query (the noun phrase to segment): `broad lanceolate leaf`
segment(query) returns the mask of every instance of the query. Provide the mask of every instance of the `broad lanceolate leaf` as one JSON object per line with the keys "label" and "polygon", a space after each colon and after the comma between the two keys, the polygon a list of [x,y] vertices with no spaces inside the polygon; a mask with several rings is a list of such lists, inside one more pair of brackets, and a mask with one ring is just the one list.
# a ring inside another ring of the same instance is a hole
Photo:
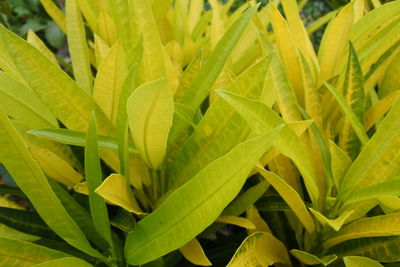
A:
{"label": "broad lanceolate leaf", "polygon": [[[252,100],[227,91],[218,91],[219,95],[241,114],[251,128],[256,132],[263,132],[269,130],[278,125],[284,123],[283,119],[274,111],[258,101]],[[313,168],[302,146],[300,139],[289,126],[285,126],[282,130],[282,134],[278,138],[274,145],[281,153],[293,160],[296,165],[302,174],[308,191],[313,202],[319,199],[319,192],[316,183],[316,179]]]}
{"label": "broad lanceolate leaf", "polygon": [[90,97],[65,73],[59,68],[52,63],[35,48],[3,27],[0,27],[0,40],[3,44],[15,63],[19,71],[30,87],[55,116],[67,127],[74,130],[79,130],[86,129],[88,124],[91,113],[95,110],[99,124],[99,134],[113,135],[115,130],[111,122]]}
{"label": "broad lanceolate leaf", "polygon": [[366,237],[393,236],[400,236],[400,213],[393,213],[393,214],[364,218],[356,221],[344,227],[330,238],[324,242],[323,246],[327,249],[332,247],[340,243],[348,240]]}
{"label": "broad lanceolate leaf", "polygon": [[100,65],[97,72],[93,90],[93,98],[112,122],[116,122],[121,90],[128,71],[123,51],[121,42],[117,42],[112,46]]}
{"label": "broad lanceolate leaf", "polygon": [[85,152],[85,176],[88,186],[89,199],[90,211],[93,222],[96,229],[101,236],[106,240],[107,240],[113,251],[113,244],[111,236],[110,225],[107,208],[103,198],[95,193],[96,188],[100,186],[102,182],[102,174],[100,160],[98,152],[95,114],[93,114],[90,122],[87,134]]}
{"label": "broad lanceolate leaf", "polygon": [[65,7],[66,5],[66,25],[68,46],[74,73],[74,77],[78,85],[84,90],[91,95],[93,82],[90,63],[89,56],[89,49],[87,44],[85,30],[83,21],[78,4],[77,5],[77,0],[66,0]]}
{"label": "broad lanceolate leaf", "polygon": [[255,266],[268,266],[272,265],[276,263],[281,263],[286,265],[291,266],[291,263],[286,249],[283,243],[276,239],[272,234],[264,232],[256,232],[246,238],[238,249],[229,263],[228,263],[227,267],[240,267],[244,266],[248,267]]}
{"label": "broad lanceolate leaf", "polygon": [[[360,64],[355,50],[352,44],[349,44],[350,50],[347,70],[344,84],[343,88],[342,93],[347,103],[350,107],[361,124],[365,123],[364,122],[364,101],[365,103],[364,95],[363,76]],[[353,129],[349,118],[345,117],[343,125],[339,134],[339,144],[342,149],[346,151],[350,158],[354,159],[358,155],[360,150],[361,144],[356,135]]]}
{"label": "broad lanceolate leaf", "polygon": [[296,191],[281,178],[277,175],[271,172],[267,171],[261,166],[257,166],[257,170],[275,189],[287,203],[303,225],[309,233],[314,232],[315,228],[314,222],[312,218],[303,201]]}
{"label": "broad lanceolate leaf", "polygon": [[17,184],[24,192],[47,225],[53,229],[56,233],[71,245],[93,256],[102,258],[101,254],[92,248],[86,238],[77,225],[66,211],[53,191],[47,181],[47,179],[39,167],[31,157],[21,137],[0,106],[0,144],[2,148],[0,152],[0,160],[5,166]]}
{"label": "broad lanceolate leaf", "polygon": [[52,260],[39,264],[32,265],[35,267],[63,267],[67,266],[82,267],[89,267],[94,266],[86,262],[81,259],[74,257],[63,257],[63,258]]}
{"label": "broad lanceolate leaf", "polygon": [[57,121],[55,117],[30,89],[11,78],[4,72],[0,71],[0,91],[1,103],[7,114],[14,119],[25,123],[33,128],[48,127],[57,127]]}
{"label": "broad lanceolate leaf", "polygon": [[49,15],[57,24],[64,33],[66,33],[66,27],[65,16],[64,14],[57,6],[52,0],[40,0],[41,3],[46,11]]}
{"label": "broad lanceolate leaf", "polygon": [[399,156],[397,156],[399,152],[400,138],[400,120],[398,119],[400,116],[400,101],[397,101],[380,126],[377,131],[367,144],[360,154],[351,166],[346,175],[342,181],[341,188],[338,198],[340,199],[361,182],[365,180],[368,176],[368,183],[371,184],[386,180],[393,175],[396,174],[399,164],[398,165]]}
{"label": "broad lanceolate leaf", "polygon": [[272,144],[282,127],[279,127],[269,133],[242,143],[223,156],[209,164],[192,179],[172,193],[158,209],[138,223],[135,231],[129,234],[125,246],[125,253],[127,260],[130,264],[142,264],[155,259],[186,244],[213,222],[227,205],[239,192],[252,168],[256,162]]}
{"label": "broad lanceolate leaf", "polygon": [[[169,188],[175,188],[184,183],[208,164],[228,151],[238,143],[246,139],[249,131],[245,121],[233,108],[222,99],[218,98],[208,109],[206,113],[196,127],[195,130],[180,150],[179,153],[169,169]],[[232,82],[227,90],[251,97],[258,97],[262,94],[264,80],[269,64],[270,58],[266,58],[251,67]]]}
{"label": "broad lanceolate leaf", "polygon": [[[226,32],[219,42],[206,62],[187,89],[185,94],[181,99],[179,103],[183,104],[191,109],[191,117],[194,117],[199,106],[208,94],[210,89],[219,76],[231,52],[239,40],[245,30],[253,15],[256,11],[258,7],[252,7],[242,14]],[[178,117],[176,117],[176,122],[174,122],[174,127],[171,133],[171,141],[174,141],[180,134],[187,125],[187,123]]]}
{"label": "broad lanceolate leaf", "polygon": [[20,267],[31,266],[35,264],[41,263],[52,260],[67,257],[71,256],[70,255],[28,242],[0,237],[0,266],[15,267]]}
{"label": "broad lanceolate leaf", "polygon": [[324,33],[320,46],[318,56],[319,62],[321,67],[320,74],[320,85],[323,81],[327,81],[331,78],[339,74],[344,66],[344,61],[345,49],[348,44],[350,33],[351,27],[353,23],[354,19],[354,1],[348,4],[338,13],[337,17],[332,20]]}
{"label": "broad lanceolate leaf", "polygon": [[174,108],[173,98],[166,79],[163,78],[158,80],[146,83],[136,88],[129,98],[127,105],[127,109],[129,124],[134,142],[140,154],[150,167],[157,169],[163,161],[166,152],[168,136],[172,123]]}

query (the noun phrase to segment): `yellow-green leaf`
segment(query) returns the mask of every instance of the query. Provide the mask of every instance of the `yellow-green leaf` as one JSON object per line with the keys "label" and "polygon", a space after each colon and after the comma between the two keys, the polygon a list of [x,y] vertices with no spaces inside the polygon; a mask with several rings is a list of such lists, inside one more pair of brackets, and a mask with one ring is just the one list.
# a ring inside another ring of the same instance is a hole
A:
{"label": "yellow-green leaf", "polygon": [[49,15],[57,24],[64,33],[66,33],[66,25],[65,16],[64,14],[56,4],[55,4],[53,0],[40,0],[41,3],[46,11]]}
{"label": "yellow-green leaf", "polygon": [[140,215],[145,214],[141,210],[133,194],[133,192],[126,178],[119,174],[112,174],[103,181],[103,183],[94,191],[111,204],[119,206],[130,212]]}
{"label": "yellow-green leaf", "polygon": [[255,229],[255,225],[249,220],[245,218],[236,216],[219,216],[216,221],[217,222],[228,224],[236,225],[237,226],[248,229]]}
{"label": "yellow-green leaf", "polygon": [[347,256],[342,258],[344,262],[346,267],[383,267],[383,265],[376,261],[366,257],[356,256]]}
{"label": "yellow-green leaf", "polygon": [[48,261],[43,263],[33,265],[33,267],[63,267],[67,266],[82,267],[90,267],[94,266],[86,262],[81,259],[74,257],[64,257],[64,258],[53,260]]}
{"label": "yellow-green leaf", "polygon": [[150,167],[157,169],[163,162],[167,147],[167,142],[169,133],[172,123],[174,108],[173,98],[167,82],[164,78],[158,80],[146,83],[135,89],[135,90],[128,99],[127,105],[127,109],[129,124],[134,142],[140,154]]}
{"label": "yellow-green leaf", "polygon": [[337,256],[333,254],[334,255],[330,255],[319,257],[301,250],[294,249],[290,251],[291,254],[301,262],[308,265],[318,265],[323,264],[321,265],[327,266],[337,259]]}
{"label": "yellow-green leaf", "polygon": [[87,44],[85,30],[82,17],[78,6],[76,0],[66,0],[66,20],[67,38],[69,50],[70,55],[75,79],[78,85],[89,94],[91,94],[92,90],[93,81],[89,57],[89,49]]}
{"label": "yellow-green leaf", "polygon": [[125,253],[128,263],[133,265],[144,264],[183,246],[201,232],[218,218],[222,211],[233,199],[239,192],[256,161],[269,149],[282,127],[277,127],[272,131],[259,137],[249,140],[238,145],[226,154],[208,165],[185,184],[171,193],[167,199],[152,213],[139,222],[136,226],[136,230],[128,235],[125,247]]}
{"label": "yellow-green leaf", "polygon": [[257,166],[257,170],[275,189],[290,207],[304,226],[309,233],[314,232],[315,228],[314,222],[308,210],[303,201],[296,191],[281,178],[275,174],[271,172],[267,171],[261,166]]}
{"label": "yellow-green leaf", "polygon": [[211,266],[212,264],[209,260],[205,254],[203,249],[197,239],[195,238],[179,249],[180,251],[187,260],[196,265],[205,266]]}
{"label": "yellow-green leaf", "polygon": [[256,232],[246,238],[236,252],[231,260],[226,267],[235,267],[268,266],[272,265],[276,263],[280,263],[291,266],[291,264],[288,253],[283,243],[274,237],[272,234],[264,232]]}

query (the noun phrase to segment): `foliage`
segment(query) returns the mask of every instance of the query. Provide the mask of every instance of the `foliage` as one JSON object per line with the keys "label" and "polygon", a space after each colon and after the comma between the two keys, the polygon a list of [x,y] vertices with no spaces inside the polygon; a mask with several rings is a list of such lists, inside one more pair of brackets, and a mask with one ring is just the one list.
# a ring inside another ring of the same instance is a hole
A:
{"label": "foliage", "polygon": [[[18,187],[0,186],[0,266],[179,266],[206,265],[227,266],[312,265],[381,266],[380,262],[399,262],[400,132],[399,79],[397,73],[400,57],[400,0],[381,5],[379,1],[355,0],[305,27],[300,15],[302,5],[293,0],[276,1],[262,6],[251,0],[234,10],[233,2],[208,1],[211,9],[205,10],[203,0],[100,0],[66,0],[64,13],[52,0],[40,0],[44,7],[67,38],[71,65],[58,58],[32,30],[25,41],[1,25],[0,32],[0,161]],[[316,52],[309,35],[325,26],[321,41]],[[15,195],[30,202],[15,202]]]}

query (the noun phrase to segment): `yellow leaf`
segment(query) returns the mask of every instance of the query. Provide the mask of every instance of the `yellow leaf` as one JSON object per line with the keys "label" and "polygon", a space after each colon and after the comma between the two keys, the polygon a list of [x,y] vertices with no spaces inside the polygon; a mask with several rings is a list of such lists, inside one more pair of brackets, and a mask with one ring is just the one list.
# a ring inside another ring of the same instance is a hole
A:
{"label": "yellow leaf", "polygon": [[245,218],[236,216],[219,216],[216,221],[222,223],[230,224],[238,226],[243,228],[250,229],[255,229],[255,225],[249,220]]}
{"label": "yellow leaf", "polygon": [[277,239],[269,233],[263,232],[256,232],[246,238],[236,252],[231,260],[226,267],[241,267],[264,266],[268,266],[272,265],[276,263],[280,263],[292,266],[289,258],[288,253],[283,243]]}
{"label": "yellow leaf", "polygon": [[94,192],[98,194],[111,204],[119,206],[130,212],[134,213],[138,215],[143,215],[145,214],[140,208],[133,194],[133,192],[128,182],[122,175],[118,174],[112,174],[103,181],[103,182]]}
{"label": "yellow leaf", "polygon": [[168,136],[172,123],[174,108],[173,98],[166,79],[162,78],[155,81],[149,82],[142,85],[135,90],[127,100],[129,124],[134,142],[141,156],[152,168],[157,169],[163,161],[166,152]]}
{"label": "yellow leaf", "polygon": [[65,34],[66,32],[66,27],[65,16],[63,12],[57,6],[53,1],[54,0],[40,0],[41,3],[48,14],[56,23]]}
{"label": "yellow leaf", "polygon": [[57,66],[58,66],[58,63],[56,58],[52,52],[47,47],[43,41],[36,35],[34,31],[30,30],[28,32],[27,38],[27,42],[31,44],[31,45],[35,47],[45,56],[53,63]]}
{"label": "yellow leaf", "polygon": [[87,182],[85,181],[86,182],[77,183],[74,187],[74,191],[81,194],[88,195],[89,195],[88,186]]}
{"label": "yellow leaf", "polygon": [[255,229],[249,229],[248,232],[249,235],[254,233],[257,232],[265,232],[272,233],[268,225],[261,216],[256,208],[252,205],[253,206],[250,206],[246,213],[246,217],[255,225]]}
{"label": "yellow leaf", "polygon": [[187,260],[196,265],[205,266],[211,266],[212,264],[208,259],[204,252],[204,251],[201,246],[197,239],[195,238],[188,243],[184,246],[179,249],[180,251]]}

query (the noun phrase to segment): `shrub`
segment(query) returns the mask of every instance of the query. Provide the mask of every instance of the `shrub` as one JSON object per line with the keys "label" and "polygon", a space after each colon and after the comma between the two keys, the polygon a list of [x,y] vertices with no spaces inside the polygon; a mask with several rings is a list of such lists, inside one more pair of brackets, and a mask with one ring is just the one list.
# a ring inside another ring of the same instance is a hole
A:
{"label": "shrub", "polygon": [[[352,1],[332,16],[316,53],[300,17],[296,0],[283,0],[281,5],[285,18],[273,3],[261,8],[252,0],[230,13],[233,0],[225,4],[210,0],[211,10],[204,11],[204,1],[128,0],[115,1],[67,0],[65,14],[50,0],[41,0],[45,8],[67,37],[71,64],[61,63],[33,32],[29,32],[27,42],[0,26],[0,145],[0,160],[19,187],[2,186],[0,222],[4,224],[0,230],[0,261],[3,266],[82,266],[99,265],[118,266],[150,264],[161,266],[210,265],[242,266],[343,264],[351,266],[399,261],[399,168],[400,108],[397,71],[399,62],[400,0],[370,10],[362,0]],[[32,206],[21,206],[11,201],[6,194],[26,196]],[[318,29],[323,23],[317,21],[308,27]]]}

